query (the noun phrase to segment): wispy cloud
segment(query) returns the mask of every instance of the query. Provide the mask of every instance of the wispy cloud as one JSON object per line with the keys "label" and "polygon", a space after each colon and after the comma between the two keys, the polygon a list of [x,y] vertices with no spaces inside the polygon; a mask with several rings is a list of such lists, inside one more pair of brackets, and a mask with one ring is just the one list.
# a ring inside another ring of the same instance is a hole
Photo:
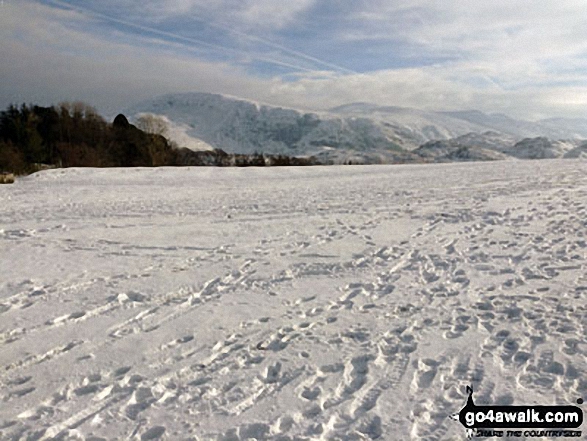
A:
{"label": "wispy cloud", "polygon": [[277,30],[296,23],[299,17],[312,8],[318,0],[299,0],[286,2],[282,0],[218,0],[214,1],[204,0],[146,0],[139,5],[135,3],[136,7],[142,11],[146,11],[153,19],[165,20],[187,15],[198,16],[207,20],[212,20],[244,29],[259,30]]}
{"label": "wispy cloud", "polygon": [[[257,51],[250,51],[244,55],[242,48],[238,49],[227,46],[180,34],[176,32],[166,31],[138,22],[120,18],[63,0],[46,0],[47,4],[60,6],[80,13],[89,17],[96,18],[120,26],[125,30],[131,30],[145,32],[169,40],[173,43],[183,43],[190,49],[194,47],[210,49],[216,54],[222,54],[233,57],[233,59],[246,58],[293,69],[303,71],[311,71],[307,64],[320,66],[348,73],[355,73],[351,70],[316,58],[273,42],[267,39],[249,34],[229,27],[229,26],[211,22],[207,25],[234,35],[239,38],[251,41],[273,49],[273,53],[269,54]],[[296,63],[295,60],[305,62],[306,64]]]}

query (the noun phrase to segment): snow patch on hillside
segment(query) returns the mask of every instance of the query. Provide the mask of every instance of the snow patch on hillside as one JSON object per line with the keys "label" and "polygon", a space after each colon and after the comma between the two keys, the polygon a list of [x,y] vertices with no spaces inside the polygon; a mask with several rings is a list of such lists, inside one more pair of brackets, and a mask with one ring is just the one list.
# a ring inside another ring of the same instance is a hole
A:
{"label": "snow patch on hillside", "polygon": [[153,116],[160,119],[165,123],[166,127],[164,135],[168,140],[176,144],[180,148],[187,148],[194,151],[210,151],[215,149],[212,146],[201,140],[188,134],[190,128],[187,124],[174,122],[166,115],[143,112],[134,115],[133,121],[136,122],[136,120],[142,116],[147,115]]}

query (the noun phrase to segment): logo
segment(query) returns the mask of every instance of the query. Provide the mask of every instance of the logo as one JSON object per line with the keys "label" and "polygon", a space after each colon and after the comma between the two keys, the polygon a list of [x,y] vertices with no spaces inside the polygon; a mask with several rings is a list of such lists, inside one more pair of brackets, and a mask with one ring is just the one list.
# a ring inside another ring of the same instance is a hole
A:
{"label": "logo", "polygon": [[[466,404],[458,413],[452,415],[451,418],[458,421],[464,426],[468,438],[479,437],[581,437],[582,433],[578,430],[572,430],[579,428],[583,422],[583,412],[581,408],[572,405],[554,406],[529,405],[523,406],[493,406],[487,405],[479,406],[474,403],[472,387],[467,386],[467,392],[468,396]],[[578,399],[576,404],[583,404],[583,399]]]}

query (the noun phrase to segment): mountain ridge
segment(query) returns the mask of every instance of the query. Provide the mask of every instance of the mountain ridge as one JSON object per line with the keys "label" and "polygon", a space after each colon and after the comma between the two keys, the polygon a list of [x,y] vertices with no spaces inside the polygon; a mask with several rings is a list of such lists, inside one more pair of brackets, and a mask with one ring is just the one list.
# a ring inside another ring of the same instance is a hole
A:
{"label": "mountain ridge", "polygon": [[[587,120],[579,119],[552,118],[533,122],[515,119],[503,114],[488,114],[475,110],[437,112],[396,106],[382,106],[365,102],[350,103],[323,111],[307,112],[296,109],[271,105],[226,95],[194,92],[195,93],[169,94],[141,102],[126,111],[132,117],[144,113],[161,115],[174,125],[181,128],[182,133],[199,141],[204,145],[232,153],[250,154],[254,153],[283,154],[294,156],[315,156],[331,163],[359,162],[375,163],[405,160],[406,152],[413,152],[428,142],[453,140],[474,147],[503,152],[522,140],[543,137],[554,139],[569,139],[575,141],[587,138]],[[520,156],[509,152],[509,156]]]}

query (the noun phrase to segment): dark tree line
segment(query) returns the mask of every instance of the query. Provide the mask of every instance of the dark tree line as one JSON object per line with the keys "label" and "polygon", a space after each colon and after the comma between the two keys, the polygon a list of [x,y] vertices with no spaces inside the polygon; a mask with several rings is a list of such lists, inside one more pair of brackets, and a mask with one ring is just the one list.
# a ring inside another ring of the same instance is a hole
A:
{"label": "dark tree line", "polygon": [[177,163],[181,165],[190,166],[217,166],[221,167],[280,166],[303,166],[320,165],[316,158],[312,157],[293,157],[282,155],[274,155],[257,153],[249,154],[227,153],[220,149],[208,151],[193,151],[186,148],[182,148],[177,151]]}
{"label": "dark tree line", "polygon": [[219,149],[209,152],[196,152],[183,148],[178,148],[161,135],[148,133],[139,129],[133,125],[122,115],[117,116],[113,123],[108,123],[91,107],[82,103],[65,103],[58,106],[42,107],[34,105],[10,106],[4,111],[0,112],[0,171],[8,171],[17,174],[31,173],[47,166],[54,167],[142,167],[179,165],[216,166],[313,165],[317,162],[312,158],[294,158],[285,156],[230,154]]}
{"label": "dark tree line", "polygon": [[121,167],[175,165],[176,151],[163,136],[146,133],[129,124],[123,116],[113,124],[108,123],[91,107],[82,103],[66,104],[58,106],[44,107],[23,105],[19,107],[12,105],[0,113],[0,169],[21,174],[35,171],[43,165],[49,165],[61,167]]}

